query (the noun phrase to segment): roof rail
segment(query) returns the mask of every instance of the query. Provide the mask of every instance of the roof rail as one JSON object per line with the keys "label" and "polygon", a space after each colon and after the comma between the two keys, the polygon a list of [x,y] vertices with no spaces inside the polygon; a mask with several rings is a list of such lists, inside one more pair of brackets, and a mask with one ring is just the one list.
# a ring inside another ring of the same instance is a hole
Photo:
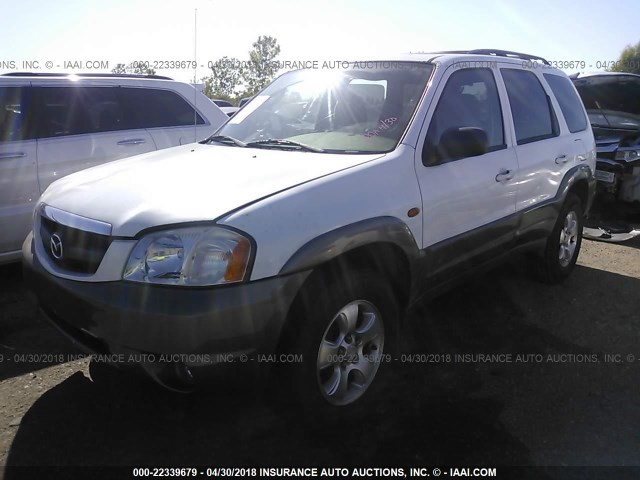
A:
{"label": "roof rail", "polygon": [[423,53],[440,54],[467,54],[471,52],[467,50],[449,50],[447,51],[441,51],[429,52],[425,52]]}
{"label": "roof rail", "polygon": [[550,62],[543,58],[543,57],[516,52],[504,50],[492,49],[475,49],[466,53],[474,54],[489,55],[523,59],[526,60],[538,60],[542,62],[546,65],[550,66]]}
{"label": "roof rail", "polygon": [[527,60],[538,60],[542,62],[547,65],[551,64],[545,59],[541,57],[522,53],[504,50],[492,49],[476,49],[474,50],[456,50],[446,51],[430,52],[437,54],[475,54],[482,55],[499,56],[513,58],[517,58]]}
{"label": "roof rail", "polygon": [[117,78],[129,78],[152,79],[173,80],[172,78],[165,76],[158,75],[132,74],[94,73],[96,74],[82,73],[78,74],[72,73],[58,73],[26,72],[12,72],[3,74],[1,76],[18,77],[26,76],[45,77],[67,77],[73,75],[78,77]]}

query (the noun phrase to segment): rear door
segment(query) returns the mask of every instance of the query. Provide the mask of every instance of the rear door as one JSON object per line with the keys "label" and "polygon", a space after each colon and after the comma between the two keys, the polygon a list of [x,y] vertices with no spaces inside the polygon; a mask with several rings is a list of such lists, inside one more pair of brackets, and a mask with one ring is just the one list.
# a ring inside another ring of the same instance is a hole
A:
{"label": "rear door", "polygon": [[501,68],[500,70],[506,89],[514,126],[514,141],[517,145],[517,154],[519,170],[516,180],[518,187],[516,209],[520,211],[535,207],[543,202],[552,200],[555,196],[564,175],[576,162],[579,148],[565,133],[561,134],[561,128],[555,110],[552,94],[539,76],[532,70],[524,70],[517,68]]}
{"label": "rear door", "polygon": [[572,82],[563,73],[543,73],[544,78],[553,94],[553,100],[554,108],[559,112],[561,135],[566,135],[571,155],[565,165],[566,171],[577,164],[587,161],[595,156],[593,135],[584,107]]}
{"label": "rear door", "polygon": [[30,82],[20,83],[14,81],[0,84],[0,263],[11,252],[19,250],[23,241],[30,230],[33,207],[40,194],[37,173],[37,143],[33,126],[32,100]]}
{"label": "rear door", "polygon": [[39,113],[38,136],[38,173],[40,188],[43,192],[54,181],[71,173],[111,161],[155,150],[155,145],[151,136],[144,128],[135,128],[130,106],[123,102],[119,92],[121,88],[117,86],[80,85],[76,86],[59,85],[36,87]]}

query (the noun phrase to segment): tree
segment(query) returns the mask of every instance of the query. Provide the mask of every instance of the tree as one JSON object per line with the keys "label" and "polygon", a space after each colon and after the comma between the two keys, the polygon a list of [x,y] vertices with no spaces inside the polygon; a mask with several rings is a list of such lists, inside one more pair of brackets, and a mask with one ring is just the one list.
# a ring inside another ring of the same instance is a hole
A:
{"label": "tree", "polygon": [[[271,82],[280,68],[276,58],[280,52],[280,47],[276,39],[270,36],[259,36],[257,41],[253,43],[253,48],[249,53],[249,61],[241,61],[235,58],[223,57],[211,65],[211,76],[201,78],[201,82],[205,84],[202,92],[210,98],[225,99],[234,102],[243,97],[252,96]],[[240,94],[240,88],[244,85],[244,91]]]}
{"label": "tree", "polygon": [[112,69],[112,73],[117,74],[130,74],[151,75],[155,75],[156,73],[155,69],[149,67],[148,62],[140,61],[134,61],[127,65],[122,63],[118,63],[116,67]]}
{"label": "tree", "polygon": [[211,65],[211,76],[200,79],[204,84],[203,93],[210,98],[217,98],[226,99],[232,102],[237,94],[237,88],[241,85],[243,71],[241,62],[235,58],[230,58],[225,56],[220,59]]}
{"label": "tree", "polygon": [[621,54],[619,60],[608,70],[615,72],[622,72],[640,74],[640,41],[635,46],[629,45],[625,47]]}
{"label": "tree", "polygon": [[279,69],[279,65],[276,59],[280,52],[280,47],[276,39],[270,36],[259,36],[256,42],[253,43],[253,48],[249,53],[249,60],[243,74],[246,85],[245,97],[254,95],[272,81]]}

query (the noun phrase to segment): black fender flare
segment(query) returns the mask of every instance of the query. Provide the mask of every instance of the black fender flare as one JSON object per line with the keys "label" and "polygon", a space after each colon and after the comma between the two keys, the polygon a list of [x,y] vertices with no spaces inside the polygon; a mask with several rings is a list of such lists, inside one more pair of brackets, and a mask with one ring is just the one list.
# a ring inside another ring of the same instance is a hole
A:
{"label": "black fender flare", "polygon": [[369,245],[383,243],[393,244],[401,249],[407,256],[410,263],[420,255],[420,250],[410,229],[402,220],[391,216],[384,216],[371,218],[348,224],[325,233],[309,241],[295,252],[285,263],[279,273],[281,275],[293,273],[314,268],[352,250]]}
{"label": "black fender flare", "polygon": [[583,164],[572,168],[566,173],[561,182],[556,197],[563,204],[569,192],[575,184],[581,181],[586,181],[588,190],[585,208],[585,213],[588,213],[592,205],[596,189],[596,179],[589,165]]}

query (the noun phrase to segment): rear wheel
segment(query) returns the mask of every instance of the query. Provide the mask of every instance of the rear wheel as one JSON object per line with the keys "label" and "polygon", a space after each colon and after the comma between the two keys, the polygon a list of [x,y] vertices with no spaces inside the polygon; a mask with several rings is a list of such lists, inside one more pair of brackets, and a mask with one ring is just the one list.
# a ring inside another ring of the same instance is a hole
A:
{"label": "rear wheel", "polygon": [[540,278],[549,283],[558,283],[567,278],[574,268],[580,251],[582,239],[582,232],[584,221],[584,213],[580,199],[575,194],[569,194],[559,214],[555,227],[547,240],[543,256],[538,262],[538,270]]}
{"label": "rear wheel", "polygon": [[397,302],[388,283],[375,272],[361,271],[349,275],[347,279],[339,279],[334,276],[318,275],[307,284],[297,301],[290,317],[290,324],[282,352],[299,354],[300,361],[283,369],[279,383],[294,391],[294,395],[307,407],[326,409],[337,407],[347,407],[361,402],[361,398],[375,387],[375,383],[385,366],[384,356],[392,343],[393,335],[399,316]]}

